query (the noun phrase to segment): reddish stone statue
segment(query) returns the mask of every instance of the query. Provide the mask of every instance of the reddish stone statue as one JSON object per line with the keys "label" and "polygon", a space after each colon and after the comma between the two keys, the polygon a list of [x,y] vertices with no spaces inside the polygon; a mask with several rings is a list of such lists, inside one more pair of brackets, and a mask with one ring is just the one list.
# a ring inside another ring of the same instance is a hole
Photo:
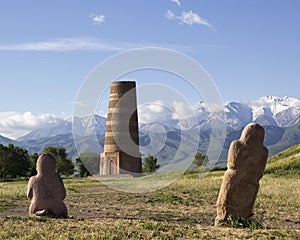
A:
{"label": "reddish stone statue", "polygon": [[37,168],[37,176],[32,176],[29,180],[27,194],[27,198],[31,200],[31,203],[29,209],[29,214],[31,215],[52,217],[59,218],[67,218],[67,209],[63,201],[66,196],[66,191],[62,179],[55,173],[56,165],[56,159],[50,154],[45,153],[40,155],[37,161],[36,170]]}
{"label": "reddish stone statue", "polygon": [[247,125],[243,131],[240,139],[232,142],[228,154],[227,170],[224,175],[217,202],[217,216],[214,224],[218,226],[220,221],[226,221],[228,216],[249,218],[252,214],[253,207],[254,205],[259,187],[259,181],[262,177],[265,169],[268,155],[268,149],[263,145],[264,137],[264,128],[258,124],[252,123]]}

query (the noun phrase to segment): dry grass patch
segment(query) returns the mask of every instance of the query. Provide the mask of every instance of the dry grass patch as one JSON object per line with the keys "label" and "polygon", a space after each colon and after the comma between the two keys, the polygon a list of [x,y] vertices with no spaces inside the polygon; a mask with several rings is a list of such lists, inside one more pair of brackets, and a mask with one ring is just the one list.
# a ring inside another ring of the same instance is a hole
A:
{"label": "dry grass patch", "polygon": [[27,217],[27,210],[29,203],[25,197],[27,182],[0,183],[1,189],[0,201],[9,202],[13,199],[13,205],[0,209],[0,239],[226,239],[239,239],[243,238],[262,239],[299,239],[300,233],[299,204],[300,188],[300,178],[277,178],[267,174],[262,180],[254,212],[256,219],[262,224],[262,228],[258,229],[247,228],[243,229],[213,227],[214,219],[216,215],[216,202],[223,175],[222,172],[209,174],[201,179],[197,175],[185,176],[166,188],[154,192],[141,194],[120,192],[109,188],[96,180],[88,179],[68,179],[64,180],[67,191],[67,197],[65,201],[71,218],[67,219],[55,219],[33,218]]}

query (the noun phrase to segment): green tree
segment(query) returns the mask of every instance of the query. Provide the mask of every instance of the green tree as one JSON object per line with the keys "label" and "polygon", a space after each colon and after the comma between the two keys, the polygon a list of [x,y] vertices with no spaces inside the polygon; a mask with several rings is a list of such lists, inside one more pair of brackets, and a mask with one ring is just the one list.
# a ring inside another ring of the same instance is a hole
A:
{"label": "green tree", "polygon": [[201,152],[197,152],[195,155],[193,163],[198,167],[202,166],[203,164],[208,162],[208,156],[205,155],[200,153]]}
{"label": "green tree", "polygon": [[52,154],[56,159],[57,163],[56,170],[57,174],[64,175],[68,176],[73,174],[74,172],[74,165],[71,158],[69,158],[68,159],[66,150],[64,147],[56,148],[58,147],[48,146],[50,147],[46,147],[43,152]]}
{"label": "green tree", "polygon": [[145,158],[144,159],[144,165],[143,172],[148,173],[155,172],[160,166],[157,162],[157,158],[154,157],[150,155],[149,155]]}
{"label": "green tree", "polygon": [[3,179],[14,178],[19,177],[23,177],[28,175],[30,164],[28,153],[26,149],[23,149],[10,144],[6,146],[0,144],[0,178]]}
{"label": "green tree", "polygon": [[[99,157],[100,156],[96,154],[91,152],[84,152],[86,153],[81,153],[79,157],[76,160],[76,165],[78,172],[81,177],[86,177],[91,175],[95,175],[99,174],[100,161]],[[88,169],[86,167],[87,165]]]}
{"label": "green tree", "polygon": [[36,167],[37,160],[39,156],[38,153],[34,153],[29,156],[30,163],[29,176],[32,176],[37,174]]}

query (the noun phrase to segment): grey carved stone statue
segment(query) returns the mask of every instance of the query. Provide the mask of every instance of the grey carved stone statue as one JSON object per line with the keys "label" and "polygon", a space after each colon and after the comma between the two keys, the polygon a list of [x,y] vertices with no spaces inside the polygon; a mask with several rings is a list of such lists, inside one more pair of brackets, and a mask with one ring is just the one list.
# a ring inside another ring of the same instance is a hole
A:
{"label": "grey carved stone statue", "polygon": [[52,217],[59,218],[66,218],[68,214],[67,213],[67,209],[63,201],[66,196],[66,191],[62,179],[57,175],[55,171],[56,167],[56,159],[50,154],[44,153],[39,156],[36,167],[37,171],[37,176],[32,176],[29,180],[27,194],[27,198],[31,200],[31,203],[29,209],[29,214],[31,215]]}
{"label": "grey carved stone statue", "polygon": [[259,187],[259,181],[262,177],[265,169],[268,155],[268,149],[263,145],[264,137],[264,128],[258,124],[254,123],[250,123],[245,127],[239,140],[236,140],[231,143],[228,155],[227,170],[224,175],[217,202],[217,216],[215,220],[215,225],[219,225],[220,221],[225,221],[229,215],[236,217],[241,217],[248,218],[253,215],[252,211],[256,198]]}

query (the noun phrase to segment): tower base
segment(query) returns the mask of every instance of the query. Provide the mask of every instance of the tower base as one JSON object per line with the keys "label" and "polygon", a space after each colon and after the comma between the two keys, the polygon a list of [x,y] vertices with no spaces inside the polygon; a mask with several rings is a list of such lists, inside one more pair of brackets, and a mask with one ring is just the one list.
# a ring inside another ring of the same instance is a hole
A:
{"label": "tower base", "polygon": [[141,158],[139,157],[134,157],[127,154],[123,152],[114,152],[110,153],[102,153],[100,156],[100,177],[103,176],[109,176],[126,175],[137,176],[141,176],[142,172],[142,165]]}

